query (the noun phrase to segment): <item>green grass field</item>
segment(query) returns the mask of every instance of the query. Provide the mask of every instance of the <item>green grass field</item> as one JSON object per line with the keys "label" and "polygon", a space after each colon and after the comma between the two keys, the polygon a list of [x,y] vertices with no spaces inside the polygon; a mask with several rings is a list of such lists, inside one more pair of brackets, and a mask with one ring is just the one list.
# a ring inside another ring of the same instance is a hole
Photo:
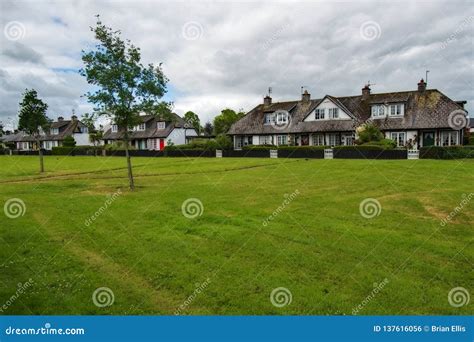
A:
{"label": "green grass field", "polygon": [[[38,157],[0,156],[0,197],[2,206],[12,198],[22,199],[26,209],[23,216],[9,218],[4,211],[0,211],[0,314],[174,314],[178,309],[180,314],[281,314],[352,315],[356,307],[359,315],[474,314],[473,303],[454,308],[447,300],[451,288],[464,287],[474,296],[473,248],[474,198],[444,226],[440,223],[474,188],[474,161],[406,160],[395,161],[365,160],[233,159],[133,158],[136,192],[128,192],[124,157],[45,157],[46,174],[38,174]],[[112,289],[114,304],[104,307],[95,306],[92,299],[94,291],[102,286]],[[378,200],[381,206],[380,214],[372,218],[362,217],[359,204],[368,197]],[[202,215],[194,218],[183,216],[182,203],[190,198],[197,198],[203,205]],[[281,308],[270,301],[272,290],[284,286],[291,294],[291,302]],[[20,284],[31,279],[33,284],[13,298]],[[97,219],[85,224],[97,212]],[[266,219],[275,212],[272,220]]]}

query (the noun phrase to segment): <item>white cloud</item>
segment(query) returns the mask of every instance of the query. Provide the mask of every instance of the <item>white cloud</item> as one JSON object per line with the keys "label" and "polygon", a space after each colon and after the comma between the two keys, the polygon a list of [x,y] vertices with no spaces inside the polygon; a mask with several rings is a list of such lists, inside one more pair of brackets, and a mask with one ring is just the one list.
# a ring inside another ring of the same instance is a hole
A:
{"label": "white cloud", "polygon": [[[300,86],[307,86],[313,97],[359,94],[364,83],[369,80],[374,83],[373,92],[415,89],[418,81],[429,68],[429,87],[437,88],[454,99],[469,100],[468,109],[474,109],[473,74],[473,26],[474,10],[470,2],[367,2],[353,3],[303,2],[211,2],[129,1],[2,1],[0,18],[3,29],[11,21],[20,21],[26,29],[23,39],[11,42],[4,34],[0,39],[0,94],[2,102],[0,120],[15,116],[24,87],[35,87],[50,106],[49,116],[68,116],[73,108],[80,114],[92,109],[81,96],[89,89],[85,80],[74,71],[81,67],[81,49],[91,49],[94,43],[89,27],[95,23],[94,15],[99,13],[106,24],[122,31],[123,35],[141,48],[144,62],[163,63],[164,70],[169,79],[172,90],[168,97],[174,102],[176,111],[181,114],[190,109],[199,114],[204,123],[226,107],[250,109],[261,101],[269,86],[273,87],[274,101],[299,99]],[[379,37],[373,40],[363,39],[360,34],[361,24],[374,20],[380,27]],[[197,40],[183,38],[183,24],[196,21],[202,29]]]}

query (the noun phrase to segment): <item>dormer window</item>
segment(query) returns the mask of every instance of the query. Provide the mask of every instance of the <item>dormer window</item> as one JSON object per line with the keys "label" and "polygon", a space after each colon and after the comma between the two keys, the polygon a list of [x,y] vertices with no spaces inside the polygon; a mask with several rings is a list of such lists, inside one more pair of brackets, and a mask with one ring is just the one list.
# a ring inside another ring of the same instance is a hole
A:
{"label": "dormer window", "polygon": [[161,121],[159,122],[157,122],[157,129],[165,129],[166,124],[164,123],[166,122]]}
{"label": "dormer window", "polygon": [[264,120],[264,124],[268,125],[272,123],[273,114],[267,113],[266,115],[265,113]]}
{"label": "dormer window", "polygon": [[325,118],[325,109],[323,108],[321,109],[316,109],[315,112],[315,119],[317,120],[321,120]]}
{"label": "dormer window", "polygon": [[282,124],[286,124],[288,121],[288,114],[285,112],[280,112],[278,113],[277,114],[277,124],[281,125]]}
{"label": "dormer window", "polygon": [[385,105],[381,104],[382,105],[373,105],[371,109],[372,118],[373,117],[384,117],[385,115]]}
{"label": "dormer window", "polygon": [[146,128],[146,124],[144,123],[142,123],[138,125],[137,128],[138,131],[144,131]]}
{"label": "dormer window", "polygon": [[404,108],[403,104],[392,104],[391,106],[390,104],[390,108],[389,115],[392,116],[400,116],[404,115]]}
{"label": "dormer window", "polygon": [[116,133],[117,131],[118,133],[118,126],[115,124],[113,124],[111,128],[112,132]]}
{"label": "dormer window", "polygon": [[58,135],[59,133],[59,129],[57,128],[52,128],[51,131],[51,135]]}

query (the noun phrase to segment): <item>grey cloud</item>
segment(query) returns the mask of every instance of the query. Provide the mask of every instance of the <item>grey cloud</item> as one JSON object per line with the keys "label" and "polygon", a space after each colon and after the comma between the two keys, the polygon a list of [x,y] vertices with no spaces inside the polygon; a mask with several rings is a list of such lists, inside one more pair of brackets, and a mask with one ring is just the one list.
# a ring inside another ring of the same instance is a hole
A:
{"label": "grey cloud", "polygon": [[43,58],[41,54],[40,54],[32,48],[25,45],[19,42],[11,42],[5,46],[7,47],[1,49],[1,54],[11,59],[16,63],[27,62],[37,64],[43,64]]}

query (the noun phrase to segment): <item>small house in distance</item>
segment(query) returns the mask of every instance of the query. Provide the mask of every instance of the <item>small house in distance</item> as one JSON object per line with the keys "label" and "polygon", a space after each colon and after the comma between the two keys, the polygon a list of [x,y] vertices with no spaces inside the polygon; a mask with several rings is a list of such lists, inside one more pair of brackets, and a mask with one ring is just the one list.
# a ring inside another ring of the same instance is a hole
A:
{"label": "small house in distance", "polygon": [[[72,136],[75,140],[77,145],[92,145],[89,139],[89,132],[88,127],[79,120],[78,120],[77,116],[73,115],[70,120],[64,120],[63,116],[58,117],[57,121],[52,122],[48,131],[40,131],[40,148],[47,150],[51,150],[53,147],[62,146],[64,139],[68,136]],[[35,137],[29,135],[21,131],[20,132],[3,136],[2,141],[6,144],[15,144],[16,150],[37,150],[38,148]]]}
{"label": "small house in distance", "polygon": [[[167,120],[151,115],[144,114],[140,116],[141,123],[134,127],[130,134],[130,143],[136,150],[163,150],[169,142],[175,145],[179,145],[186,144],[190,139],[199,136],[194,128],[183,120],[179,115],[172,113],[172,119]],[[108,130],[104,134],[103,139],[105,144],[109,144],[123,139],[123,133],[116,124],[112,124]]]}

